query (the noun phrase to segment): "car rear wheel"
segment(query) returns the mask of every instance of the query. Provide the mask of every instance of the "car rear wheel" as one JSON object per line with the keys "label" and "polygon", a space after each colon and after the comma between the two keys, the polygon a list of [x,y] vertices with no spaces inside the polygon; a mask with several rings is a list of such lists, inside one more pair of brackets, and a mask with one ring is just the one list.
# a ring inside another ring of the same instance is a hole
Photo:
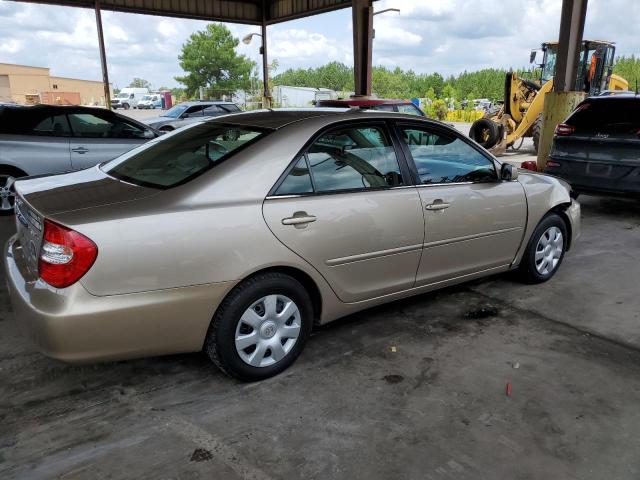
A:
{"label": "car rear wheel", "polygon": [[541,283],[550,279],[557,271],[564,257],[568,240],[568,234],[567,227],[563,219],[558,215],[554,213],[550,213],[539,223],[530,239],[519,268],[519,272],[522,279],[528,283]]}
{"label": "car rear wheel", "polygon": [[226,374],[244,381],[255,381],[273,376],[283,371],[292,364],[301,352],[311,332],[313,320],[313,309],[309,294],[299,282],[290,276],[275,271],[258,275],[243,282],[232,290],[219,307],[211,323],[205,342],[204,350],[212,361]]}
{"label": "car rear wheel", "polygon": [[130,108],[129,104],[125,103],[124,102],[123,107],[126,111],[127,110]]}
{"label": "car rear wheel", "polygon": [[25,173],[15,169],[4,167],[0,167],[0,216],[5,216],[13,214],[14,211],[15,197],[14,183],[16,179],[25,175]]}

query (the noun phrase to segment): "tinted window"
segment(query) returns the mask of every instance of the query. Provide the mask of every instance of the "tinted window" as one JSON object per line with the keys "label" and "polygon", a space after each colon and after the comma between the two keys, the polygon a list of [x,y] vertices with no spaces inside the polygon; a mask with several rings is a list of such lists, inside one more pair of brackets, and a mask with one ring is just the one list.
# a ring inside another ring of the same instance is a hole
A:
{"label": "tinted window", "polygon": [[402,177],[394,149],[383,127],[374,127],[349,127],[334,130],[321,136],[308,150],[307,156],[316,190],[320,192],[354,189],[390,187],[402,185]]}
{"label": "tinted window", "polygon": [[203,112],[204,116],[218,116],[223,114],[228,113],[217,106],[213,105],[204,109]]}
{"label": "tinted window", "polygon": [[189,107],[186,112],[186,113],[189,118],[199,116],[203,116],[203,110],[208,106],[206,105],[198,105],[190,107]]}
{"label": "tinted window", "polygon": [[410,105],[398,105],[397,108],[398,108],[398,112],[408,114],[420,116],[423,116],[422,112],[414,105],[412,104]]}
{"label": "tinted window", "polygon": [[147,138],[146,130],[135,125],[121,120],[117,118],[109,119],[88,113],[75,113],[68,115],[69,120],[74,137],[91,138]]}
{"label": "tinted window", "polygon": [[115,177],[136,184],[160,188],[168,188],[189,181],[233,155],[239,149],[255,141],[264,135],[265,131],[246,127],[231,127],[205,123],[190,127],[169,136],[151,142],[144,147],[133,151],[102,167],[106,172]]}
{"label": "tinted window", "polygon": [[414,160],[422,184],[433,184],[463,182],[478,182],[495,181],[497,177],[493,163],[487,158],[468,144],[457,137],[416,128],[402,126],[401,130]]}
{"label": "tinted window", "polygon": [[239,112],[241,111],[239,107],[237,105],[233,104],[223,104],[225,105],[220,105],[221,108],[229,112]]}
{"label": "tinted window", "polygon": [[281,184],[276,193],[278,195],[288,195],[295,194],[312,193],[313,189],[310,175],[306,161],[306,157],[304,155],[295,165]]}
{"label": "tinted window", "polygon": [[367,107],[372,110],[384,111],[397,112],[396,108],[392,105],[374,105],[376,106]]}
{"label": "tinted window", "polygon": [[633,138],[637,138],[637,133],[640,128],[640,101],[633,98],[612,97],[604,101],[585,102],[578,107],[565,123],[576,127],[576,133],[600,133],[615,134],[623,136],[629,136]]}
{"label": "tinted window", "polygon": [[56,115],[45,118],[32,128],[32,133],[36,135],[53,136],[68,136],[70,133],[69,126],[65,115]]}

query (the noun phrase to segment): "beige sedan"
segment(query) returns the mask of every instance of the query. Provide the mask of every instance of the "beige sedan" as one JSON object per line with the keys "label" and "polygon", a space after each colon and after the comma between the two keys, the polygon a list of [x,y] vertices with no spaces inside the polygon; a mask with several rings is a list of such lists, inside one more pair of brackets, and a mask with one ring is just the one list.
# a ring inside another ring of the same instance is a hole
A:
{"label": "beige sedan", "polygon": [[109,360],[204,350],[224,372],[246,381],[270,377],[291,365],[304,347],[313,326],[376,305],[499,272],[517,270],[526,282],[541,282],[552,278],[579,232],[580,208],[564,182],[547,175],[520,172],[498,161],[472,141],[443,124],[402,114],[350,110],[312,109],[247,113],[196,124],[158,138],[110,162],[81,172],[16,181],[16,220],[18,231],[6,247],[5,263],[14,311],[44,354],[69,362]]}

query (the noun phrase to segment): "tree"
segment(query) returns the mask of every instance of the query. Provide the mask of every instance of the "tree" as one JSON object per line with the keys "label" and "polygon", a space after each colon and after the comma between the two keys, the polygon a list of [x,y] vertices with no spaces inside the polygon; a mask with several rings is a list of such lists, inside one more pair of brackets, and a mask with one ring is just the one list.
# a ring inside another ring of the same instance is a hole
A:
{"label": "tree", "polygon": [[614,73],[629,81],[629,89],[635,91],[638,86],[640,86],[640,58],[636,58],[634,54],[629,57],[623,56],[618,57],[614,67]]}
{"label": "tree", "polygon": [[238,39],[233,37],[228,28],[222,24],[214,23],[207,25],[205,30],[194,33],[182,47],[182,52],[178,57],[181,67],[187,75],[174,78],[185,86],[187,93],[191,96],[195,96],[200,87],[204,87],[208,95],[214,97],[219,97],[225,94],[230,94],[239,89],[249,89],[251,73],[255,65],[253,61],[244,55],[237,55],[236,50],[239,43]]}
{"label": "tree", "polygon": [[148,81],[144,79],[136,77],[135,76],[133,80],[129,85],[129,87],[136,88],[144,88],[151,89],[151,83]]}

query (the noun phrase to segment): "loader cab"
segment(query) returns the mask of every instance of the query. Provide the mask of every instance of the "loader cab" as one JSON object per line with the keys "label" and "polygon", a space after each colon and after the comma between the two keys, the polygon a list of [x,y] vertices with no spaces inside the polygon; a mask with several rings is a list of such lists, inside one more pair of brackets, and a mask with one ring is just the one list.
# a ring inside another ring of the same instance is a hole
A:
{"label": "loader cab", "polygon": [[[592,41],[583,41],[580,54],[576,79],[575,90],[587,93],[591,96],[597,95],[601,92],[610,88],[615,52],[615,46],[612,42]],[[549,42],[542,45],[543,59],[541,66],[541,84],[554,79],[558,47],[558,42]]]}

